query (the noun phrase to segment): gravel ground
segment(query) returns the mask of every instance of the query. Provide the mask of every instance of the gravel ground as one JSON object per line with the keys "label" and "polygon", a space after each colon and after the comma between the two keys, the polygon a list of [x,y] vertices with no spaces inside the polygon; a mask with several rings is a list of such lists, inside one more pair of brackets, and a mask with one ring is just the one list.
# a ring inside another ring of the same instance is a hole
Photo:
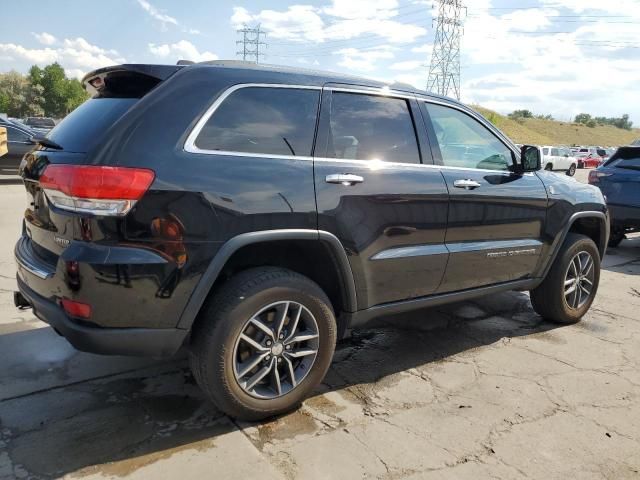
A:
{"label": "gravel ground", "polygon": [[[14,309],[11,296],[15,286],[12,246],[19,233],[24,197],[21,185],[1,185],[0,190],[0,319],[0,470],[0,479],[69,477],[74,478],[246,478],[259,475],[261,479],[460,478],[639,478],[640,466],[640,238],[626,241],[606,256],[599,294],[591,311],[580,324],[562,327],[542,321],[532,310],[526,293],[509,293],[378,321],[340,344],[326,381],[298,411],[266,423],[246,424],[230,420],[205,401],[191,377],[183,357],[167,361],[98,356],[77,352],[29,312]],[[584,181],[587,172],[578,172],[577,178]]]}

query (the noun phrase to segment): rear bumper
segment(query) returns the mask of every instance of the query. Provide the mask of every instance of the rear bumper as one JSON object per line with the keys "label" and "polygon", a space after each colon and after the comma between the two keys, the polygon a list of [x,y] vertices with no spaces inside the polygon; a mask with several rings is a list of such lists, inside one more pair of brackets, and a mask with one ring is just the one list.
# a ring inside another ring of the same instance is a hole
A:
{"label": "rear bumper", "polygon": [[17,276],[18,287],[20,292],[32,307],[36,317],[47,323],[68,340],[76,349],[87,352],[100,354],[162,357],[171,356],[181,347],[189,331],[175,328],[164,329],[142,328],[109,328],[93,327],[82,325],[69,318],[57,303],[40,295],[30,288],[21,278]]}

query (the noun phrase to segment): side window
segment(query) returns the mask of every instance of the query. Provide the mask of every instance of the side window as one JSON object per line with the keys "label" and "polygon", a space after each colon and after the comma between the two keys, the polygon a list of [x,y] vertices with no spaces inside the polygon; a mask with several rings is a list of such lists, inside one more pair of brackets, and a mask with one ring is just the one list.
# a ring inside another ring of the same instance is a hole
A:
{"label": "side window", "polygon": [[287,88],[247,87],[236,90],[225,99],[208,120],[195,141],[196,147],[204,150],[296,156],[311,156],[320,94],[319,90]]}
{"label": "side window", "polygon": [[549,148],[543,148],[543,155],[549,155]]}
{"label": "side window", "polygon": [[558,149],[556,148],[552,148],[551,151],[551,155],[554,156],[559,156],[560,154]]}
{"label": "side window", "polygon": [[365,160],[375,160],[404,163],[420,163],[420,158],[414,125],[407,100],[382,96],[352,93],[333,92],[331,102],[330,128],[327,153],[330,158]]}
{"label": "side window", "polygon": [[30,137],[25,133],[11,127],[7,127],[7,140],[10,142],[20,142],[24,143],[28,142]]}
{"label": "side window", "polygon": [[472,117],[456,109],[439,105],[427,103],[427,109],[435,131],[442,157],[443,164],[446,166],[495,170],[507,170],[513,163],[513,158],[511,150],[483,125]]}

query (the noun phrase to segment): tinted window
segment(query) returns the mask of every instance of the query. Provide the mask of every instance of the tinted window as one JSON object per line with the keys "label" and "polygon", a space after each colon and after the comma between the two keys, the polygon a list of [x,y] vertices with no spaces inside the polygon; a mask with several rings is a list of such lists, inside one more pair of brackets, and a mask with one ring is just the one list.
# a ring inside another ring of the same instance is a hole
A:
{"label": "tinted window", "polygon": [[556,148],[552,148],[551,151],[551,155],[554,156],[559,156],[560,154],[558,149]]}
{"label": "tinted window", "polygon": [[636,156],[632,156],[629,158],[619,158],[607,164],[608,167],[614,167],[633,170],[640,170],[640,155]]}
{"label": "tinted window", "polygon": [[194,143],[199,149],[264,154],[311,156],[320,93],[316,90],[277,88],[248,87],[237,90],[224,100],[207,122]]}
{"label": "tinted window", "polygon": [[17,129],[9,127],[6,127],[7,133],[7,140],[10,142],[28,142],[30,137],[28,134]]}
{"label": "tinted window", "polygon": [[132,98],[94,98],[85,102],[77,108],[48,133],[47,137],[62,146],[65,151],[78,152],[86,152],[94,145],[103,138],[107,131],[138,99]]}
{"label": "tinted window", "polygon": [[53,119],[44,117],[28,117],[26,124],[33,127],[38,127],[51,128],[55,127],[55,123]]}
{"label": "tinted window", "polygon": [[427,104],[428,111],[436,134],[442,157],[443,165],[448,166],[496,170],[506,170],[512,165],[513,161],[511,150],[483,125],[472,117],[456,109],[433,104]]}
{"label": "tinted window", "polygon": [[330,130],[327,156],[333,158],[386,161],[404,163],[421,163],[414,126],[407,100],[373,95],[334,92],[332,96]]}

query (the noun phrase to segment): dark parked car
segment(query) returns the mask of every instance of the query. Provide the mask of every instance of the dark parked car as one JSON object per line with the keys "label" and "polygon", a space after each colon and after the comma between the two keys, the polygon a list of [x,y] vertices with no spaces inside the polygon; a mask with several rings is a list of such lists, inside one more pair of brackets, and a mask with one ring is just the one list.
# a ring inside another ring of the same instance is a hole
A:
{"label": "dark parked car", "polygon": [[22,173],[28,194],[23,233],[15,248],[18,272],[17,306],[29,307],[79,349],[104,354],[167,356],[186,346],[195,379],[210,398],[229,415],[257,420],[293,408],[321,381],[330,364],[336,341],[347,330],[373,318],[509,290],[530,291],[534,309],[552,322],[578,322],[594,301],[609,230],[606,205],[599,189],[540,169],[537,147],[517,148],[485,119],[459,102],[406,87],[333,74],[275,67],[216,62],[183,66],[125,65],[95,70],[83,82],[94,95],[49,133],[48,142],[28,155]]}
{"label": "dark parked car", "polygon": [[27,117],[23,123],[28,127],[37,132],[38,134],[45,135],[56,126],[55,122],[52,118],[44,117]]}
{"label": "dark parked car", "polygon": [[605,164],[596,170],[590,172],[589,183],[598,186],[602,191],[606,198],[611,217],[611,231],[609,246],[614,247],[618,246],[627,233],[640,231],[640,146],[630,146],[619,148]]}
{"label": "dark parked car", "polygon": [[34,148],[35,144],[33,138],[36,133],[7,120],[0,121],[0,126],[6,128],[8,152],[6,155],[0,157],[0,175],[17,175],[19,166],[22,158],[29,151]]}

